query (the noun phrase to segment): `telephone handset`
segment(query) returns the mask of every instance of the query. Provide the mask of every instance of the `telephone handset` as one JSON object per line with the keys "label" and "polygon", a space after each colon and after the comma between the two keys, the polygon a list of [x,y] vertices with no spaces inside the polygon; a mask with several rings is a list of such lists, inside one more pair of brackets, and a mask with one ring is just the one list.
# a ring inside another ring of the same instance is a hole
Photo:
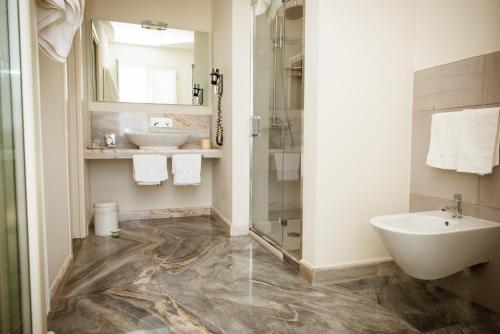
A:
{"label": "telephone handset", "polygon": [[222,113],[222,107],[223,85],[223,75],[218,68],[213,68],[211,75],[211,84],[215,86],[215,92],[217,95],[217,113],[216,136],[216,144],[219,146],[223,146],[223,136]]}

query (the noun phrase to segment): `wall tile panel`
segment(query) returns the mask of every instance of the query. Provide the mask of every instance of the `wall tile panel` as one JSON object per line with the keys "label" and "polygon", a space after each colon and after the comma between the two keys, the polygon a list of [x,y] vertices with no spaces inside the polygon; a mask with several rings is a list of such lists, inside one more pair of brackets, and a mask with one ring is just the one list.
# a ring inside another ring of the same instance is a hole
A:
{"label": "wall tile panel", "polygon": [[485,56],[485,67],[484,80],[483,103],[486,104],[495,104],[500,103],[500,52],[496,52]]}
{"label": "wall tile panel", "polygon": [[[413,127],[412,132],[412,150],[410,212],[437,210],[451,203],[452,193],[462,193],[464,197],[464,214],[500,223],[500,167],[496,167],[493,174],[483,176],[436,169],[426,166],[426,159],[430,138],[431,117],[434,112],[454,111],[473,106],[492,105],[500,105],[500,52],[464,60],[458,62],[420,71],[415,74]],[[500,313],[500,291],[497,286],[500,279],[500,246],[489,264],[475,267],[466,272],[462,272],[439,281],[440,286],[455,293]]]}
{"label": "wall tile panel", "polygon": [[416,72],[414,79],[414,111],[426,111],[466,106],[478,105],[482,104],[483,71],[484,65],[484,57],[480,56]]}
{"label": "wall tile panel", "polygon": [[[116,143],[118,148],[136,148],[126,138],[126,132],[143,132],[156,133],[182,131],[183,132],[187,131],[191,136],[185,147],[193,147],[197,146],[201,138],[210,138],[211,116],[205,115],[166,114],[139,112],[98,112],[94,111],[92,114],[92,140],[97,139],[103,139],[105,133],[116,133]],[[167,117],[173,119],[173,128],[156,128],[150,127],[149,123],[151,117]]]}
{"label": "wall tile panel", "polygon": [[500,209],[500,167],[495,167],[494,172],[491,174],[480,177],[479,192],[479,200],[482,205],[488,206]]}

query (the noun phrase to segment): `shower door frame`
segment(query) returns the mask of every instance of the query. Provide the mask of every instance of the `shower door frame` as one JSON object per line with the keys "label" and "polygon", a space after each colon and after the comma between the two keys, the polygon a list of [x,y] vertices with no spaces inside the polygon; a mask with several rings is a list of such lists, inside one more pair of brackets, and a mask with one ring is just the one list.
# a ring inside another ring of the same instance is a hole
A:
{"label": "shower door frame", "polygon": [[[16,266],[11,265],[5,274],[7,280],[12,278],[17,279],[16,285],[10,285],[10,292],[17,291],[13,295],[9,293],[11,300],[10,306],[16,305],[16,308],[3,310],[10,319],[4,325],[8,327],[12,319],[12,313],[16,313],[17,317],[12,326],[18,325],[17,329],[25,333],[31,333],[34,325],[32,318],[32,293],[30,277],[31,267],[31,252],[29,238],[27,188],[26,170],[28,162],[26,158],[25,130],[24,113],[26,97],[25,88],[26,78],[22,77],[25,59],[23,44],[23,31],[24,23],[22,19],[24,5],[16,0],[4,0],[2,5],[3,33],[4,40],[1,52],[7,54],[3,57],[2,70],[2,79],[7,81],[2,84],[2,99],[7,96],[6,103],[2,101],[2,141],[6,146],[2,145],[2,177],[12,176],[10,187],[4,182],[2,191],[11,190],[12,197],[8,199],[2,198],[2,200],[8,202],[5,208],[6,211],[11,210],[11,222],[14,226],[8,226],[9,221],[5,222],[9,230],[15,237],[16,243],[10,246],[15,249],[15,253],[10,253]],[[16,330],[11,326],[10,330]],[[9,239],[8,233],[5,237]]]}
{"label": "shower door frame", "polygon": [[[253,129],[253,121],[258,117],[260,120],[260,116],[255,116],[254,94],[255,76],[254,59],[255,29],[255,18],[252,10],[251,29],[252,34],[251,53],[251,86],[251,115],[249,120],[250,124],[250,141],[249,150],[250,185],[249,189],[250,193],[249,213],[250,231],[274,248],[282,255],[283,260],[297,269],[302,258],[303,250],[302,244],[303,240],[303,232],[304,228],[303,219],[303,182],[302,175],[299,175],[300,181],[300,200],[301,204],[300,227],[300,239],[299,259],[289,253],[283,248],[283,238],[281,245],[264,233],[254,227],[254,218],[253,207],[254,201],[253,197],[254,183],[254,140],[259,136],[254,136]],[[302,168],[303,148],[303,139],[301,141],[301,156],[300,169]],[[302,49],[302,57],[303,67],[305,70],[305,53]],[[303,122],[304,114],[302,105],[302,126],[301,133],[303,138]],[[287,0],[282,3],[281,7],[286,8],[286,4],[293,0]],[[281,149],[283,153],[285,150],[282,143]],[[284,26],[284,39],[286,35],[286,29]],[[283,226],[282,224],[282,236],[283,234]],[[305,71],[303,70],[303,76]]]}

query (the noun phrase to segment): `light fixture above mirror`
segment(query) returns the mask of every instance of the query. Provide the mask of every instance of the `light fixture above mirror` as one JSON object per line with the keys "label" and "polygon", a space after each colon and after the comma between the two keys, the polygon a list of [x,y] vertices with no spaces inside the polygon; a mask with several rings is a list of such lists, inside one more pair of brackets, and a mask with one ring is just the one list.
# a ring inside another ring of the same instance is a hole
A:
{"label": "light fixture above mirror", "polygon": [[156,22],[146,20],[141,22],[141,27],[145,29],[156,30],[162,31],[167,30],[168,26],[169,25],[165,23],[160,21]]}

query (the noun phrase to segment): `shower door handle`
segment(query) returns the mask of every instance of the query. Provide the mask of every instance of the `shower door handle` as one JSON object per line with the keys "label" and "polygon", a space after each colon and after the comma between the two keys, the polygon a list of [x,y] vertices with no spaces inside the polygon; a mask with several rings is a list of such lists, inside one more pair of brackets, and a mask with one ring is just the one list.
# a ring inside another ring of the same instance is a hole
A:
{"label": "shower door handle", "polygon": [[251,136],[254,137],[259,137],[261,134],[261,116],[252,116],[251,119]]}

